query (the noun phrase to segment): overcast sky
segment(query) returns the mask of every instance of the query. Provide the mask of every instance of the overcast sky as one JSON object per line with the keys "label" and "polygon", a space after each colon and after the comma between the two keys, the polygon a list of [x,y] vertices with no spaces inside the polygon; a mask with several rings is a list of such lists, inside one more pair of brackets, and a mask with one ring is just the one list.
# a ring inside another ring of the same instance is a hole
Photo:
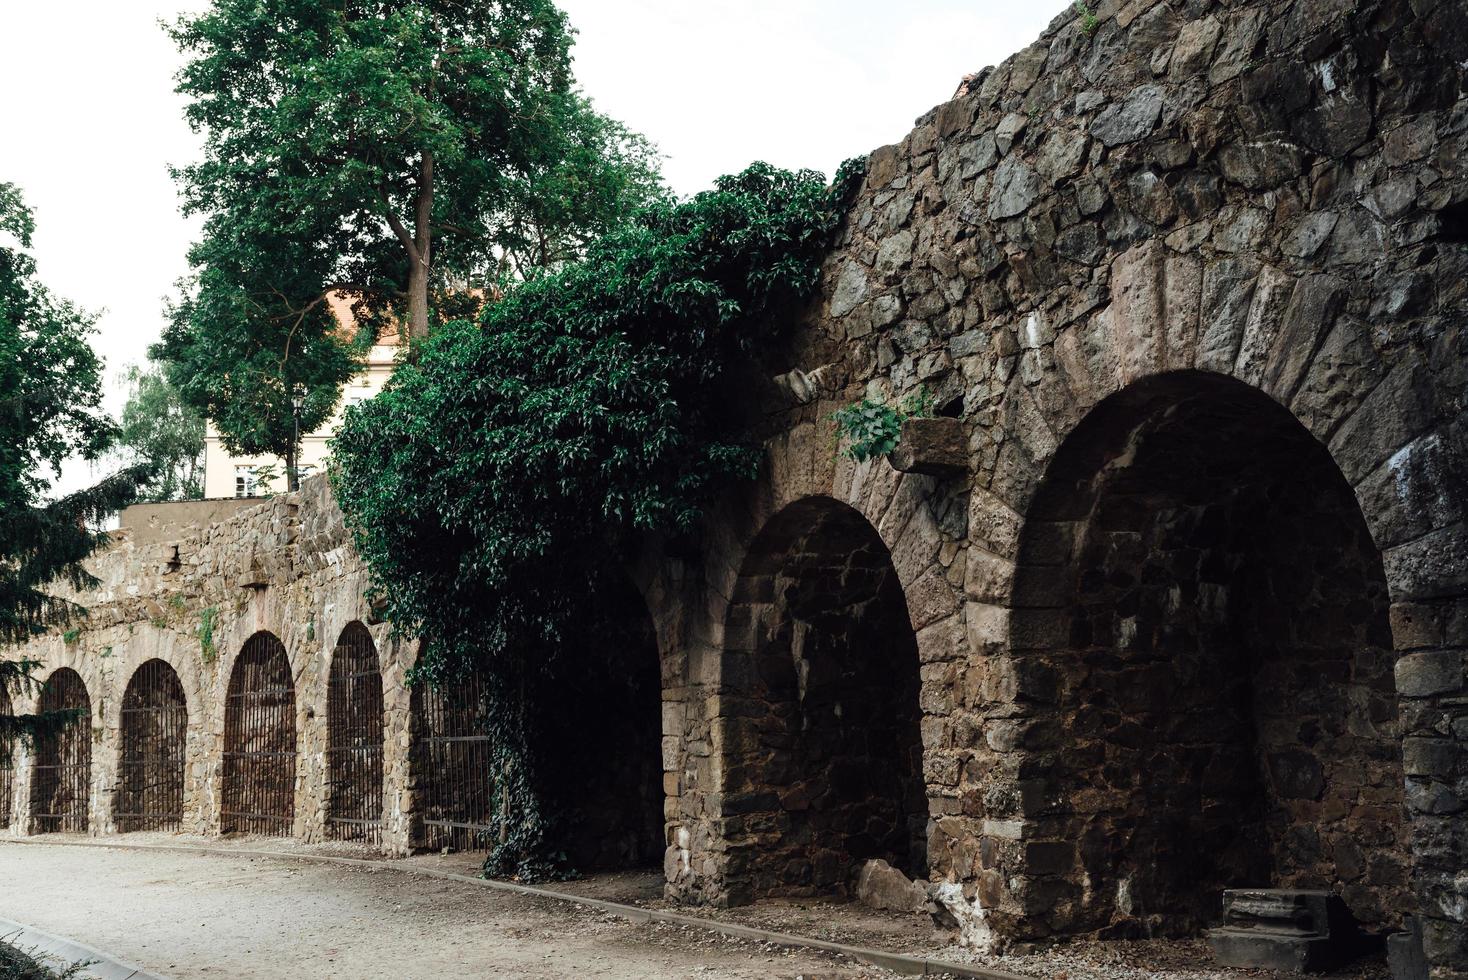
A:
{"label": "overcast sky", "polygon": [[[787,168],[811,167],[829,175],[842,160],[904,137],[916,117],[950,96],[963,75],[999,61],[1030,42],[1064,5],[1058,0],[1027,4],[979,0],[561,0],[579,34],[574,52],[577,80],[600,108],[650,137],[666,155],[665,174],[675,193],[690,194],[759,158]],[[184,253],[198,228],[180,216],[168,166],[193,160],[199,144],[184,122],[171,82],[180,60],[157,22],[203,8],[207,0],[50,0],[40,3],[6,2],[0,56],[0,180],[20,184],[38,220],[35,248],[41,279],[58,293],[102,314],[96,344],[106,358],[114,413],[121,405],[116,376],[128,363],[140,363],[161,328],[163,298],[186,271]],[[63,482],[75,486],[88,475],[79,469]]]}

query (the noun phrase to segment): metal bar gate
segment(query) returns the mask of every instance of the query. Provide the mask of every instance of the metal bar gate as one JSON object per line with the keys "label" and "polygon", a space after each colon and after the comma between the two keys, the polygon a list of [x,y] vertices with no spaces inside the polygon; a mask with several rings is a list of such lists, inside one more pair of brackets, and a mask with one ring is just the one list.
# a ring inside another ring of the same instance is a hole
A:
{"label": "metal bar gate", "polygon": [[121,751],[114,813],[119,831],[178,830],[182,822],[187,715],[183,686],[170,664],[154,658],[144,663],[134,674],[125,691],[121,711]]}
{"label": "metal bar gate", "polygon": [[427,849],[486,850],[491,844],[493,804],[490,741],[485,728],[481,682],[473,676],[445,690],[433,690],[421,685],[413,688],[412,701],[415,728],[414,759],[415,790],[423,828],[418,845]]}
{"label": "metal bar gate", "polygon": [[327,835],[331,838],[380,844],[383,803],[383,687],[377,653],[369,633],[363,625],[354,621],[343,630],[333,655],[328,682],[328,772]]}
{"label": "metal bar gate", "polygon": [[70,668],[60,668],[52,673],[43,686],[38,706],[39,713],[76,709],[78,715],[58,729],[43,733],[36,738],[31,794],[31,828],[34,833],[61,832],[85,832],[89,826],[90,774],[92,735],[90,701],[83,680]]}
{"label": "metal bar gate", "polygon": [[289,836],[292,831],[296,766],[296,727],[294,693],[291,670],[284,646],[272,633],[260,632],[246,642],[232,672],[226,699],[221,832]]}

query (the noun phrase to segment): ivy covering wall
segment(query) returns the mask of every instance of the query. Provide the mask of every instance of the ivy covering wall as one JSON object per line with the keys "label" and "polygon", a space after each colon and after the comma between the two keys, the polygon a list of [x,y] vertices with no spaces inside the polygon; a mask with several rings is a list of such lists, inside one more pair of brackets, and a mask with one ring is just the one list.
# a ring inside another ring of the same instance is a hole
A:
{"label": "ivy covering wall", "polygon": [[427,640],[414,682],[445,684],[473,669],[483,676],[495,742],[500,844],[486,863],[488,873],[540,877],[566,870],[555,840],[558,788],[571,779],[568,740],[585,735],[549,723],[540,706],[567,697],[567,687],[597,676],[578,637],[615,635],[630,613],[625,602],[601,602],[635,534],[689,532],[715,491],[755,473],[760,452],[729,413],[721,384],[731,367],[774,338],[785,314],[814,292],[823,257],[861,172],[848,163],[829,186],[822,175],[756,164],[687,201],[652,206],[592,246],[584,260],[510,288],[475,321],[447,321],[421,344],[378,397],[349,411],[334,444],[334,488],[395,629]]}

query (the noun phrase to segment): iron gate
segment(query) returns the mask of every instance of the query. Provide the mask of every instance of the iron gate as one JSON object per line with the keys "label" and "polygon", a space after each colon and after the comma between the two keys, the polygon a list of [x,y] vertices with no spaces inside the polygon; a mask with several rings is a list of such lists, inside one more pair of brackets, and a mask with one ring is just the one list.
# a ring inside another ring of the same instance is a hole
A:
{"label": "iron gate", "polygon": [[490,738],[486,733],[482,701],[482,688],[478,678],[472,676],[446,690],[435,690],[419,684],[411,691],[415,732],[414,769],[417,804],[422,823],[420,846],[428,849],[485,850],[491,845],[492,789]]}
{"label": "iron gate", "polygon": [[369,633],[361,623],[349,623],[340,636],[331,663],[328,685],[328,790],[327,835],[332,838],[380,844],[383,793],[383,687],[377,654]]}
{"label": "iron gate", "polygon": [[121,709],[121,752],[114,812],[119,832],[180,829],[183,809],[184,767],[187,727],[187,711],[182,684],[172,667],[160,659],[149,660],[137,669],[126,688]]}
{"label": "iron gate", "polygon": [[296,759],[296,734],[294,692],[290,666],[283,643],[270,632],[260,632],[248,639],[233,669],[226,698],[221,819],[221,831],[289,837],[292,829]]}
{"label": "iron gate", "polygon": [[89,697],[81,677],[68,667],[53,672],[43,686],[38,705],[38,713],[73,710],[79,713],[59,728],[40,734],[36,739],[31,795],[32,832],[85,832],[88,828],[92,729]]}
{"label": "iron gate", "polygon": [[[0,740],[0,831],[9,826],[12,813],[13,773],[13,761],[14,745]],[[8,715],[12,713],[11,701],[8,692],[0,685],[0,715]]]}

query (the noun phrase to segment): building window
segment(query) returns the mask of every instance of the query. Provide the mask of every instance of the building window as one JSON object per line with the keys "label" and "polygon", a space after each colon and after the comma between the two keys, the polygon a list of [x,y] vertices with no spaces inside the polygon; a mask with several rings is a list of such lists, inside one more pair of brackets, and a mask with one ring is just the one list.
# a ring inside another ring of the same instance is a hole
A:
{"label": "building window", "polygon": [[239,498],[257,496],[257,482],[256,467],[252,465],[236,465],[235,470],[235,497]]}

